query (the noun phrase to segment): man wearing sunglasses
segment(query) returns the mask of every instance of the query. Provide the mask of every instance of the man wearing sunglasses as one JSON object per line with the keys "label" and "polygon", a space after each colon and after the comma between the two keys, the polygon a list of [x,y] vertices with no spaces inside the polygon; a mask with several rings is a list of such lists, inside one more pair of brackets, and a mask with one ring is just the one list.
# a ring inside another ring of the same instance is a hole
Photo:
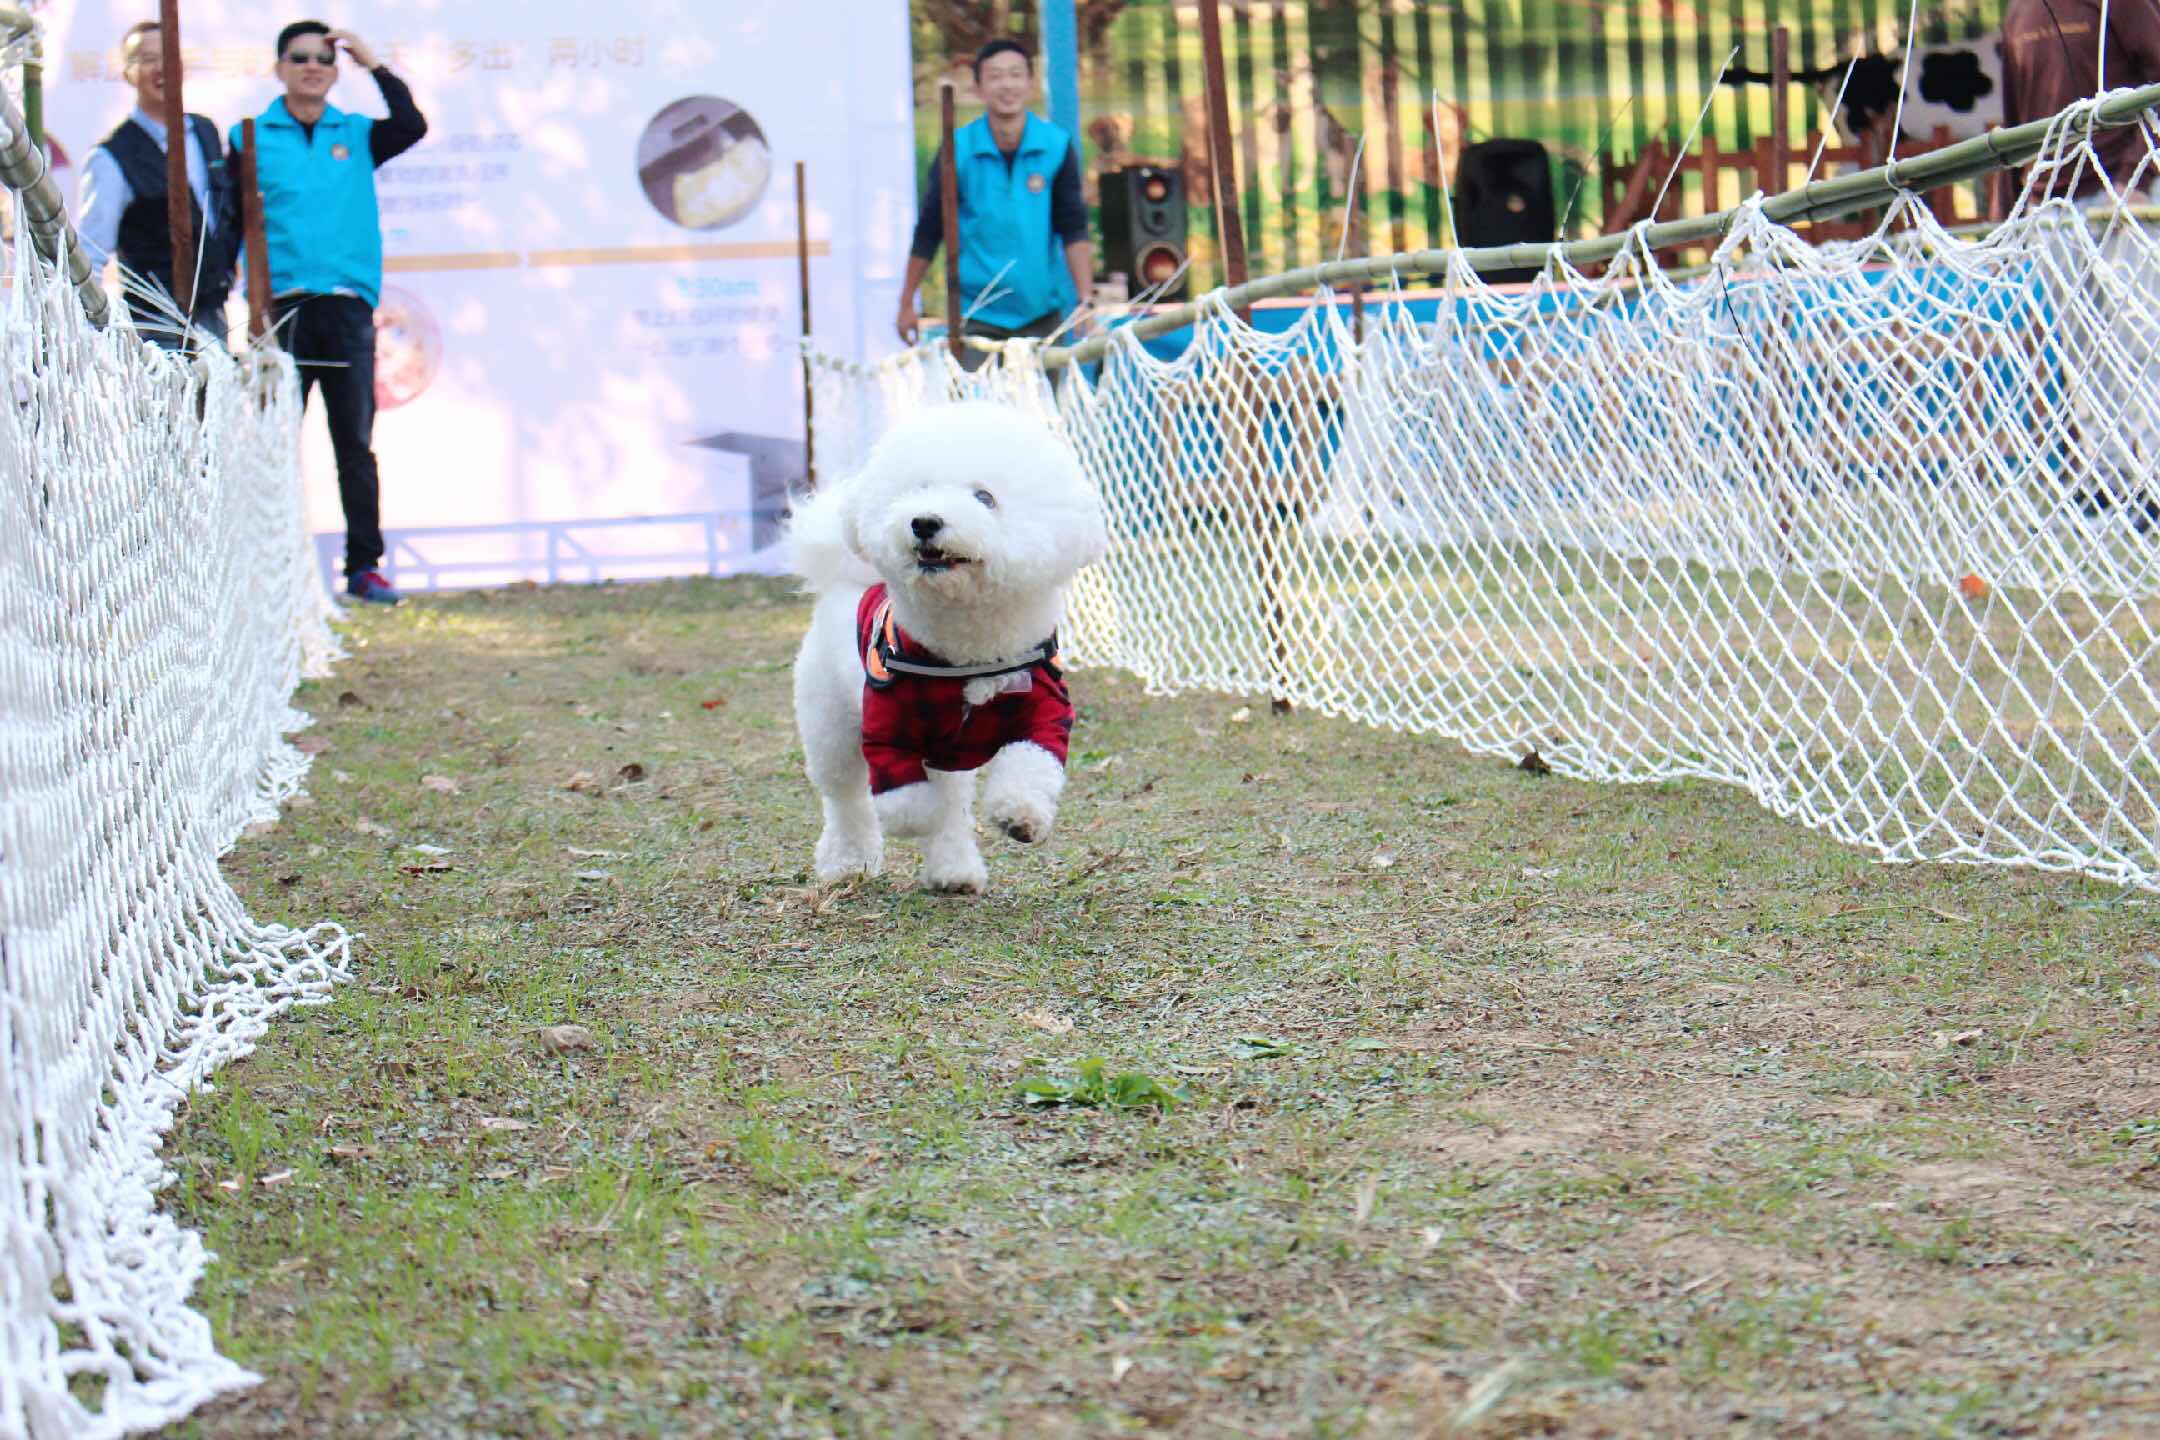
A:
{"label": "man wearing sunglasses", "polygon": [[[288,24],[278,38],[276,74],[286,90],[256,121],[257,175],[263,203],[274,326],[300,368],[304,399],[318,384],[323,390],[347,528],[345,568],[348,594],[361,601],[395,605],[400,598],[379,569],[383,555],[378,468],[371,444],[374,415],[375,310],[382,289],[383,249],[375,170],[419,141],[428,128],[405,83],[386,69],[360,37],[314,20]],[[340,50],[373,76],[390,113],[380,120],[339,110],[326,99],[337,79]],[[237,127],[230,144],[241,149]]]}
{"label": "man wearing sunglasses", "polygon": [[237,236],[237,220],[227,212],[232,196],[231,174],[213,121],[198,115],[187,116],[186,161],[198,257],[193,305],[183,306],[174,301],[174,268],[167,202],[167,138],[161,29],[155,21],[132,25],[122,41],[123,73],[138,100],[133,113],[88,156],[82,187],[78,231],[93,267],[101,270],[109,256],[116,256],[131,277],[126,300],[140,333],[168,350],[224,341],[227,331],[223,308],[231,288]]}

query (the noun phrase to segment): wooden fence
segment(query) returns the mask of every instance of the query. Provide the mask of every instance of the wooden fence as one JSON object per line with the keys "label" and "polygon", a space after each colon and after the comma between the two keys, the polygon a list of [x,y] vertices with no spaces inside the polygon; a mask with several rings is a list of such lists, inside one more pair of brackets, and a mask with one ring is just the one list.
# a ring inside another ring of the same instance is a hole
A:
{"label": "wooden fence", "polygon": [[[1792,85],[1779,127],[1769,86],[1715,83],[1735,45],[1738,68],[1769,72],[1773,34],[1785,27],[1794,69],[1828,66],[1863,48],[1890,52],[1902,45],[1906,6],[1898,0],[1322,0],[1222,0],[1241,205],[1253,275],[1284,270],[1336,255],[1359,137],[1364,239],[1375,252],[1447,245],[1443,191],[1465,144],[1498,135],[1539,139],[1551,152],[1562,239],[1599,233],[1628,218],[1624,203],[1637,173],[1650,176],[1638,201],[1647,205],[1709,100],[1702,130],[1660,214],[1700,214],[1741,198],[1775,128],[1789,136],[1790,177],[1804,174],[1828,108],[1810,85]],[[1196,284],[1216,284],[1196,4],[1189,0],[1083,0],[1081,91],[1088,174],[1142,161],[1180,166],[1187,177]],[[944,58],[994,25],[1032,42],[1033,1],[916,0],[919,152],[926,163],[937,139],[935,79],[954,72],[970,96],[964,53],[948,68]],[[1976,37],[1999,26],[2002,0],[1922,3],[1919,32],[1924,43]],[[1978,194],[1956,193],[1942,202],[1959,219],[1985,212]],[[1834,146],[1821,173],[1882,159]],[[980,112],[963,102],[962,122]]]}

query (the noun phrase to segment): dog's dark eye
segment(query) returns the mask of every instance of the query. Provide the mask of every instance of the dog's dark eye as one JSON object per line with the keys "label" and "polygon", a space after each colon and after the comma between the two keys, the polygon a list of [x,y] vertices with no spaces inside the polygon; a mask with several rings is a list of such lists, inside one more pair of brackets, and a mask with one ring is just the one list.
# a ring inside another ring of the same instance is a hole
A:
{"label": "dog's dark eye", "polygon": [[996,499],[991,493],[985,490],[977,490],[972,497],[986,508],[993,510],[997,508]]}

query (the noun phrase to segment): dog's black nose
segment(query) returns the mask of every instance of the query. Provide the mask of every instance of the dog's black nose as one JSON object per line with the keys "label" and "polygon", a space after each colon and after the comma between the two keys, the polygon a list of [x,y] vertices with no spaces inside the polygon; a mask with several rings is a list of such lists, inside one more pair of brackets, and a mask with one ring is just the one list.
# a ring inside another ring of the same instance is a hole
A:
{"label": "dog's black nose", "polygon": [[914,534],[919,540],[928,541],[945,526],[942,518],[934,516],[918,516],[912,519],[911,526]]}

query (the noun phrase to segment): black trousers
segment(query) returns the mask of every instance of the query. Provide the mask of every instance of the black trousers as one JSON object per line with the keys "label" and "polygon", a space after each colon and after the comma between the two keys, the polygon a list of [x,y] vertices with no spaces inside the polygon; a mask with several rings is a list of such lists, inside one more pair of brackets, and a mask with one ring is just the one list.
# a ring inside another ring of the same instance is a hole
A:
{"label": "black trousers", "polygon": [[[1042,339],[1053,333],[1065,321],[1066,311],[1053,310],[1018,328],[1002,327],[974,320],[963,320],[962,330],[963,336],[978,336],[994,340],[1005,340],[1023,337]],[[972,372],[989,361],[989,353],[967,347],[959,358],[963,371]]]}
{"label": "black trousers", "polygon": [[215,307],[206,306],[193,317],[191,334],[184,335],[179,323],[166,314],[129,296],[128,303],[139,334],[164,350],[194,352],[210,348],[225,349],[228,337],[228,326],[221,304]]}
{"label": "black trousers", "polygon": [[349,577],[378,568],[385,550],[380,524],[380,482],[376,458],[372,450],[372,428],[375,415],[375,324],[373,308],[357,297],[338,295],[304,295],[278,298],[272,318],[283,344],[298,365],[303,391],[303,411],[312,390],[319,385],[324,396],[346,526],[345,574]]}

